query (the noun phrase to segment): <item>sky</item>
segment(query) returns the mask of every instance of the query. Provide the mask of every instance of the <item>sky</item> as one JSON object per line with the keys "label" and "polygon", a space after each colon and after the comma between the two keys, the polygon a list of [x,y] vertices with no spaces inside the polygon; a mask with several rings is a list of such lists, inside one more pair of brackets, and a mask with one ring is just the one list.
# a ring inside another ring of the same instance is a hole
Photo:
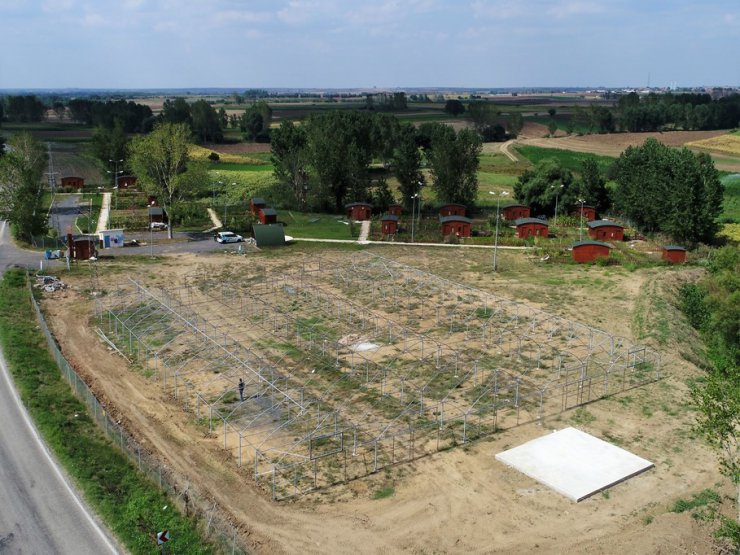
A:
{"label": "sky", "polygon": [[723,0],[223,0],[0,0],[0,88],[161,88],[216,87],[261,88],[546,87],[583,87],[740,85],[740,0]]}

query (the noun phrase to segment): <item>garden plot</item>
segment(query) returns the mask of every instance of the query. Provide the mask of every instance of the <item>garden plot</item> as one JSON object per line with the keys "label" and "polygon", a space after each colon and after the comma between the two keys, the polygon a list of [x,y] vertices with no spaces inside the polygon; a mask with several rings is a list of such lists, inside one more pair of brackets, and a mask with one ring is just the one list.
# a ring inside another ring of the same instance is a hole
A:
{"label": "garden plot", "polygon": [[[278,499],[372,473],[379,469],[543,417],[657,379],[660,375],[658,354],[605,333],[374,255],[360,254],[337,263],[320,261],[281,275],[242,275],[228,281],[205,274],[194,274],[178,286],[162,290],[148,289],[133,281],[99,307],[99,315],[116,343],[139,359],[211,433],[219,434],[239,465],[250,465],[254,478]],[[236,388],[240,378],[245,384],[242,400]]]}

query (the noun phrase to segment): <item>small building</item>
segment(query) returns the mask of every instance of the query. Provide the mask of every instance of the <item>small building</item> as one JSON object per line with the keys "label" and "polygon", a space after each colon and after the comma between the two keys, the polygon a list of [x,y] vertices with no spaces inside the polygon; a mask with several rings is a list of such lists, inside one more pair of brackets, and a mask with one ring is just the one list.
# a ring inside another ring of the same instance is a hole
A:
{"label": "small building", "polygon": [[611,247],[606,243],[595,241],[580,241],[572,245],[572,257],[575,262],[582,263],[592,262],[599,258],[608,258],[609,256]]}
{"label": "small building", "polygon": [[590,222],[596,220],[596,210],[594,206],[583,205],[582,207],[580,206],[575,207],[571,213],[573,217],[581,218],[581,211],[583,214],[583,219]]}
{"label": "small building", "polygon": [[61,187],[66,188],[73,188],[80,189],[84,188],[84,178],[80,177],[69,176],[61,178]]}
{"label": "small building", "polygon": [[100,231],[98,234],[101,248],[119,248],[124,246],[124,229],[111,229]]}
{"label": "small building", "polygon": [[388,206],[387,213],[388,215],[401,216],[402,214],[403,208],[401,204],[391,204]]}
{"label": "small building", "polygon": [[347,217],[353,220],[360,221],[369,220],[372,215],[372,205],[364,202],[353,202],[344,206],[347,211]]}
{"label": "small building", "polygon": [[250,210],[253,214],[258,215],[260,210],[267,207],[267,204],[265,200],[259,197],[254,197],[250,199]]}
{"label": "small building", "polygon": [[69,252],[70,259],[81,260],[86,260],[97,255],[97,245],[99,241],[98,236],[84,235],[74,236],[71,234],[67,234],[67,245]]}
{"label": "small building", "polygon": [[681,264],[686,262],[687,254],[687,249],[683,247],[674,245],[663,246],[662,253],[662,259],[672,264]]}
{"label": "small building", "polygon": [[536,218],[518,218],[515,222],[518,237],[525,239],[529,237],[547,237],[549,232],[549,227],[547,221]]}
{"label": "small building", "polygon": [[124,189],[135,188],[137,181],[137,177],[132,175],[124,175],[118,177],[116,182],[118,189]]}
{"label": "small building", "polygon": [[163,208],[158,206],[150,206],[148,209],[148,217],[150,223],[167,223],[168,221],[167,215]]}
{"label": "small building", "polygon": [[439,214],[441,218],[450,216],[454,216],[465,217],[466,213],[466,209],[465,205],[453,203],[441,205]]}
{"label": "small building", "polygon": [[385,214],[381,219],[381,227],[383,235],[393,235],[397,233],[398,228],[399,216],[394,214]]}
{"label": "small building", "polygon": [[531,218],[531,210],[529,206],[518,204],[511,204],[503,207],[502,210],[503,218],[508,221],[514,221],[518,219],[527,218]]}
{"label": "small building", "polygon": [[595,240],[607,240],[622,241],[624,236],[624,227],[619,223],[609,220],[596,220],[588,222],[589,230],[588,231],[589,237]]}
{"label": "small building", "polygon": [[267,207],[259,209],[258,216],[260,222],[265,225],[273,224],[277,224],[277,213],[275,209]]}
{"label": "small building", "polygon": [[444,236],[455,235],[460,238],[471,237],[472,220],[463,216],[452,215],[439,218],[442,226],[442,233]]}
{"label": "small building", "polygon": [[268,225],[260,224],[253,224],[253,234],[257,247],[274,246],[284,246],[286,243],[286,239],[283,225],[275,224]]}

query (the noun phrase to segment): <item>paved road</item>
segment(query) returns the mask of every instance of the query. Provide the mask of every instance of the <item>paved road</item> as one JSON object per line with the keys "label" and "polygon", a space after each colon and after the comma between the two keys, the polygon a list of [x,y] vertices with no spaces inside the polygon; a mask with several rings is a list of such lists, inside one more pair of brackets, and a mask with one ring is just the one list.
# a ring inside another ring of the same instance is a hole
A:
{"label": "paved road", "polygon": [[[116,549],[90,515],[70,486],[40,439],[17,395],[11,381],[2,351],[0,351],[0,554],[94,554],[117,553]],[[10,240],[8,227],[3,220],[0,224],[0,274],[14,264],[38,268],[40,253],[17,249]]]}
{"label": "paved road", "polygon": [[69,232],[75,234],[79,233],[75,226],[76,218],[83,213],[87,214],[89,210],[87,206],[80,206],[79,204],[82,198],[82,194],[57,194],[54,199],[54,204],[50,210],[49,221],[57,224],[56,227],[60,237],[64,237]]}

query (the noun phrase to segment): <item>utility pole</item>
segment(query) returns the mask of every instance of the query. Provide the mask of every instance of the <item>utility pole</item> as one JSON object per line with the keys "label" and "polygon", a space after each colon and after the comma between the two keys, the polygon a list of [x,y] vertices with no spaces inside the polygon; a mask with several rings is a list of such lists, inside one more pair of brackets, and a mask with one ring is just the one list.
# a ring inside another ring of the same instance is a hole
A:
{"label": "utility pole", "polygon": [[57,188],[56,179],[57,172],[54,171],[51,143],[47,143],[49,168],[48,166],[47,178],[49,187],[52,194],[52,205],[50,209],[51,223],[51,227],[58,231],[57,241],[62,232],[59,228],[59,220],[58,215],[53,208],[53,203]]}

